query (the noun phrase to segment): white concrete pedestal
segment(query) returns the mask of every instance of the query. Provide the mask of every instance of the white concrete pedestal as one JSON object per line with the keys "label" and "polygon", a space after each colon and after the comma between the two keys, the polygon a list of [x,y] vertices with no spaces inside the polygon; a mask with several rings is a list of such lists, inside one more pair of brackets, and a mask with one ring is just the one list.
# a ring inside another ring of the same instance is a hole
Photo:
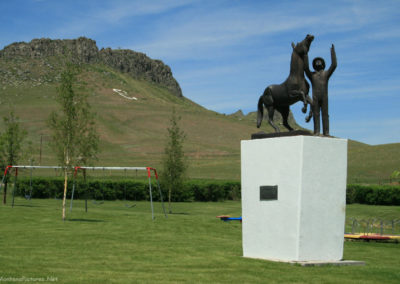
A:
{"label": "white concrete pedestal", "polygon": [[[242,208],[243,250],[244,257],[256,258],[281,261],[337,261],[342,259],[344,235],[347,162],[347,140],[342,139],[307,136],[283,137],[241,141]],[[270,190],[269,186],[277,186],[277,198],[269,196]],[[268,190],[265,200],[260,200],[260,189],[263,185],[263,195]]]}

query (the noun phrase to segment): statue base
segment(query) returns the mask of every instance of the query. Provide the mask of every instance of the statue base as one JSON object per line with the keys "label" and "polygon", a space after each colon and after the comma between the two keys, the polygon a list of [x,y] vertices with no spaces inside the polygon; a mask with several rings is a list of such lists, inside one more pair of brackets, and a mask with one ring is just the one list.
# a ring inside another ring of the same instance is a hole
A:
{"label": "statue base", "polygon": [[284,132],[266,133],[262,131],[255,133],[251,135],[251,139],[255,139],[274,138],[278,137],[297,136],[301,135],[306,136],[310,136],[314,135],[310,132],[305,130],[293,130],[295,131]]}
{"label": "statue base", "polygon": [[286,261],[341,261],[343,253],[346,195],[347,153],[347,140],[314,136],[292,136],[269,139],[260,139],[241,141],[241,148],[242,214],[243,257],[271,260]]}

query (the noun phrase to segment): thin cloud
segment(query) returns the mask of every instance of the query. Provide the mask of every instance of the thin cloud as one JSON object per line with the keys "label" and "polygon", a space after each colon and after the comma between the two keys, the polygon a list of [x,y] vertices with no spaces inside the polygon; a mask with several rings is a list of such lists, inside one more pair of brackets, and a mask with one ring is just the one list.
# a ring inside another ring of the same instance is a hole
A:
{"label": "thin cloud", "polygon": [[[198,15],[196,9],[184,12],[194,15],[190,18],[185,17],[183,22],[173,26],[169,25],[159,27],[153,40],[138,44],[134,47],[158,57],[172,59],[189,58],[200,49],[205,54],[213,55],[209,51],[218,48],[230,46],[254,37],[269,36],[279,33],[283,33],[295,30],[308,30],[320,35],[332,33],[345,32],[362,28],[366,23],[364,16],[374,13],[374,17],[368,19],[370,25],[382,18],[387,10],[375,6],[366,8],[362,10],[356,9],[350,4],[334,9],[328,9],[324,6],[320,7],[306,7],[299,10],[299,5],[289,5],[277,10],[262,9],[249,11],[240,6],[235,8],[221,9]],[[298,16],[301,10],[308,11],[308,15],[304,17]]]}
{"label": "thin cloud", "polygon": [[352,100],[357,99],[376,98],[378,95],[380,98],[389,97],[397,97],[400,90],[400,86],[397,84],[388,85],[382,84],[377,85],[369,86],[360,86],[353,88],[338,88],[334,90],[335,96],[338,99]]}
{"label": "thin cloud", "polygon": [[[399,143],[400,139],[400,118],[388,118],[376,120],[372,119],[355,120],[353,119],[350,124],[349,121],[334,121],[331,128],[335,130],[331,132],[336,136],[353,139],[357,136],[357,141],[358,140],[371,145],[375,145],[391,143]],[[371,131],[372,128],[375,131]]]}
{"label": "thin cloud", "polygon": [[93,35],[102,33],[106,27],[108,29],[107,25],[117,26],[123,23],[124,20],[135,17],[166,13],[170,10],[185,6],[193,2],[194,1],[187,1],[181,0],[169,1],[156,0],[152,1],[116,1],[106,2],[106,5],[92,10],[89,9],[80,15],[76,16],[59,28],[53,31],[53,35],[76,36],[87,34]]}
{"label": "thin cloud", "polygon": [[108,9],[104,9],[98,12],[93,16],[96,20],[105,21],[109,23],[117,23],[126,18],[137,16],[141,16],[165,13],[173,9],[187,5],[194,1],[189,1],[179,0],[171,1],[154,0],[150,1],[128,1],[110,2],[112,6]]}

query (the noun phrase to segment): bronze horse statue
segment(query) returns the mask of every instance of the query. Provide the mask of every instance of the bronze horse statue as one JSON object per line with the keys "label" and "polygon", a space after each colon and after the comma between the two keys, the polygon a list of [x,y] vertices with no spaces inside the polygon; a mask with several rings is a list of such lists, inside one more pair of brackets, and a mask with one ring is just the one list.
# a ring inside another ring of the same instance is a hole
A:
{"label": "bronze horse statue", "polygon": [[294,130],[288,123],[288,118],[290,110],[289,106],[301,100],[303,100],[304,106],[301,112],[306,113],[307,109],[307,103],[312,104],[312,100],[308,95],[310,87],[304,76],[304,55],[308,54],[309,49],[314,37],[313,35],[307,35],[304,40],[296,44],[292,43],[293,51],[292,51],[290,67],[290,73],[287,79],[281,85],[271,85],[266,88],[263,94],[259,99],[258,104],[257,127],[259,128],[263,119],[264,113],[263,105],[267,109],[268,113],[269,123],[278,133],[280,130],[273,122],[274,113],[276,109],[282,115],[283,125],[290,131]]}

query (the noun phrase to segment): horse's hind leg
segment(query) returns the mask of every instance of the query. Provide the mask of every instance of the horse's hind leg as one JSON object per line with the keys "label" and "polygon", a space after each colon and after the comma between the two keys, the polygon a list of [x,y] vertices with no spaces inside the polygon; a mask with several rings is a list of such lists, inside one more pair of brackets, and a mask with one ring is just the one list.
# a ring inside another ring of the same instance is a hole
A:
{"label": "horse's hind leg", "polygon": [[305,113],[307,112],[307,105],[306,96],[303,91],[299,90],[293,90],[291,91],[290,91],[289,95],[292,97],[298,97],[302,100],[304,105],[302,109],[302,112]]}
{"label": "horse's hind leg", "polygon": [[288,106],[286,107],[281,107],[277,109],[280,112],[282,116],[283,124],[289,131],[293,131],[294,129],[289,125],[288,120],[289,112],[290,110]]}
{"label": "horse's hind leg", "polygon": [[269,117],[268,121],[270,125],[274,128],[275,132],[280,132],[279,128],[274,124],[273,120],[274,116],[274,112],[275,110],[273,106],[269,106],[267,107],[268,113],[268,119]]}
{"label": "horse's hind leg", "polygon": [[307,102],[310,104],[310,108],[308,116],[305,119],[305,121],[308,123],[311,119],[313,115],[313,102],[311,98],[307,95],[306,98]]}

